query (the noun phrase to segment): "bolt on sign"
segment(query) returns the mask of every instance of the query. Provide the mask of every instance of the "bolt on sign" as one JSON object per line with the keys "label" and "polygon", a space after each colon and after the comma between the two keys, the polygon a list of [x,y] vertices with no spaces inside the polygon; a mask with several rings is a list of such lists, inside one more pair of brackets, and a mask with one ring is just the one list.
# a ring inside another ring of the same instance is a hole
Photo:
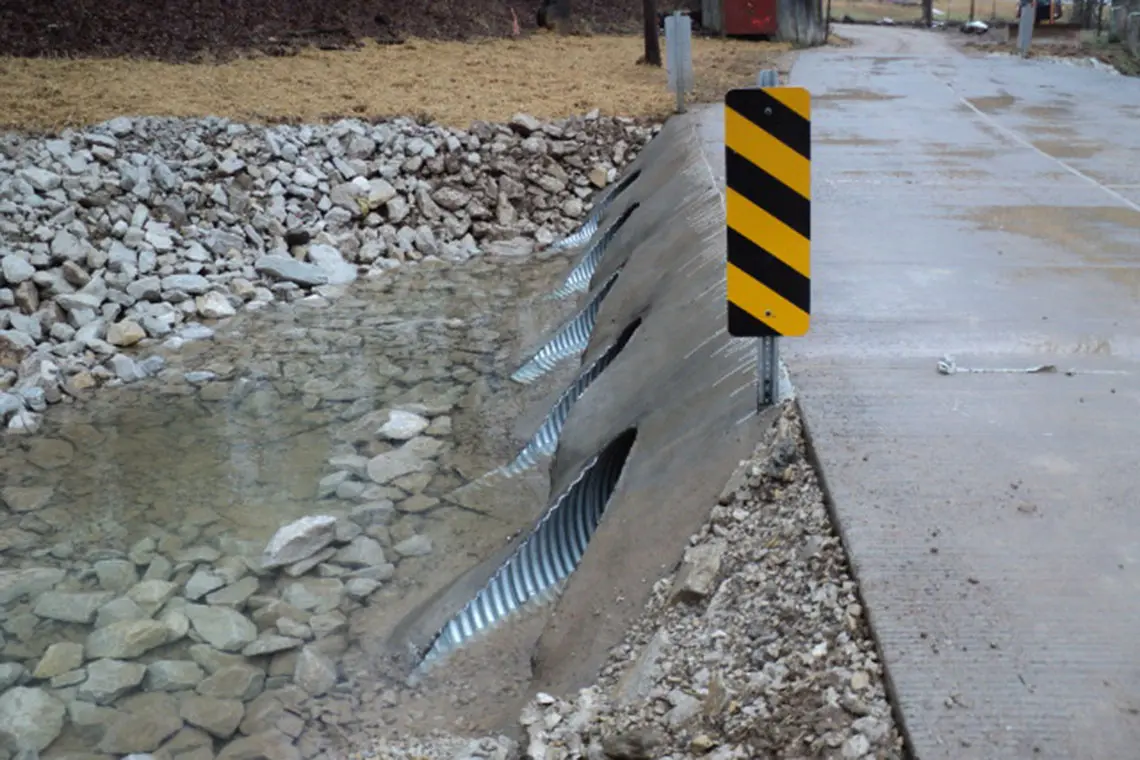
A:
{"label": "bolt on sign", "polygon": [[725,97],[725,129],[728,331],[732,336],[764,338],[805,336],[810,324],[811,146],[810,93],[801,87],[761,87],[730,90]]}

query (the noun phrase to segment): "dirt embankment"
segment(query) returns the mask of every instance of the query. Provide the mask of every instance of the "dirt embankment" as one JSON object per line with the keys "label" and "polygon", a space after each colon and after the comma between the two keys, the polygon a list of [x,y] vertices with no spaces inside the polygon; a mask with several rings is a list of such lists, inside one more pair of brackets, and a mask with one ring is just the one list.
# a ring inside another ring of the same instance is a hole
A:
{"label": "dirt embankment", "polygon": [[[180,61],[219,57],[226,58],[249,50],[285,55],[305,46],[346,47],[366,38],[394,44],[410,37],[450,40],[510,36],[516,16],[522,31],[536,27],[536,13],[543,0],[209,0],[102,0],[92,3],[81,0],[0,0],[0,54],[25,57],[52,56],[128,56]],[[641,0],[573,0],[573,12],[584,28],[594,32],[633,31],[640,24]],[[689,6],[686,0],[660,3],[661,9]]]}

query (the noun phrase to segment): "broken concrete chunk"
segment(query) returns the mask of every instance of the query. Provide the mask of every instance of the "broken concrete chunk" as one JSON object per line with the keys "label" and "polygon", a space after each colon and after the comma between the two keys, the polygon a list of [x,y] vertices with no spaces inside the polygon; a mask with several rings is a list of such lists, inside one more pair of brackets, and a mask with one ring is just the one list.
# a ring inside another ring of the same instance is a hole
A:
{"label": "broken concrete chunk", "polygon": [[690,548],[674,580],[671,595],[672,602],[695,603],[709,596],[715,589],[716,582],[727,547],[724,541],[719,539]]}

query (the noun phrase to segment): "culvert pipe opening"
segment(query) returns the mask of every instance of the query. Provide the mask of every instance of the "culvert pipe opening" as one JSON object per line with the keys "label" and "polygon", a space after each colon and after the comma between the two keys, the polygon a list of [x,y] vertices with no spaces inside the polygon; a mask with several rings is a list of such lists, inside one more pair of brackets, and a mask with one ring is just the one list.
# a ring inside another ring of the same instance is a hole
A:
{"label": "culvert pipe opening", "polygon": [[436,635],[421,662],[422,668],[504,621],[525,606],[552,598],[580,562],[603,517],[608,501],[616,488],[636,438],[636,429],[629,429],[615,438],[584,466],[575,480],[542,516],[534,528],[485,585]]}
{"label": "culvert pipe opening", "polygon": [[597,359],[581,371],[552,407],[537,430],[511,463],[500,468],[499,472],[508,477],[518,475],[536,465],[542,457],[553,455],[557,447],[563,427],[573,407],[590,386],[617,357],[629,342],[642,322],[640,317],[628,325]]}
{"label": "culvert pipe opening", "polygon": [[546,342],[531,358],[510,376],[513,381],[523,384],[531,383],[549,372],[563,360],[578,355],[588,346],[602,302],[613,287],[621,270],[619,267],[606,281],[596,294],[582,310],[557,330],[553,337]]}
{"label": "culvert pipe opening", "polygon": [[598,230],[602,216],[616,198],[625,190],[636,181],[641,174],[641,170],[637,169],[624,178],[604,195],[593,208],[586,220],[575,232],[549,246],[554,249],[564,249],[576,247],[586,244]]}

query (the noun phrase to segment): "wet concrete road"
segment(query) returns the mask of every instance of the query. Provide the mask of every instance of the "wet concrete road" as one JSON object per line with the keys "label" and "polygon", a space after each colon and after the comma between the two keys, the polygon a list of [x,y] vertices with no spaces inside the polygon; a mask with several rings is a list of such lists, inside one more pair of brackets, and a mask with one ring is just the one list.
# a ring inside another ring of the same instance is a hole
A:
{"label": "wet concrete road", "polygon": [[[814,93],[814,315],[811,335],[783,346],[913,744],[918,758],[1137,758],[1140,735],[1140,258],[1140,81],[1062,64],[960,54],[937,35],[908,29],[845,28],[857,46],[802,54],[791,79]],[[1057,374],[1005,372],[938,374],[936,364],[950,353],[959,367],[1014,370],[1054,363]]]}

